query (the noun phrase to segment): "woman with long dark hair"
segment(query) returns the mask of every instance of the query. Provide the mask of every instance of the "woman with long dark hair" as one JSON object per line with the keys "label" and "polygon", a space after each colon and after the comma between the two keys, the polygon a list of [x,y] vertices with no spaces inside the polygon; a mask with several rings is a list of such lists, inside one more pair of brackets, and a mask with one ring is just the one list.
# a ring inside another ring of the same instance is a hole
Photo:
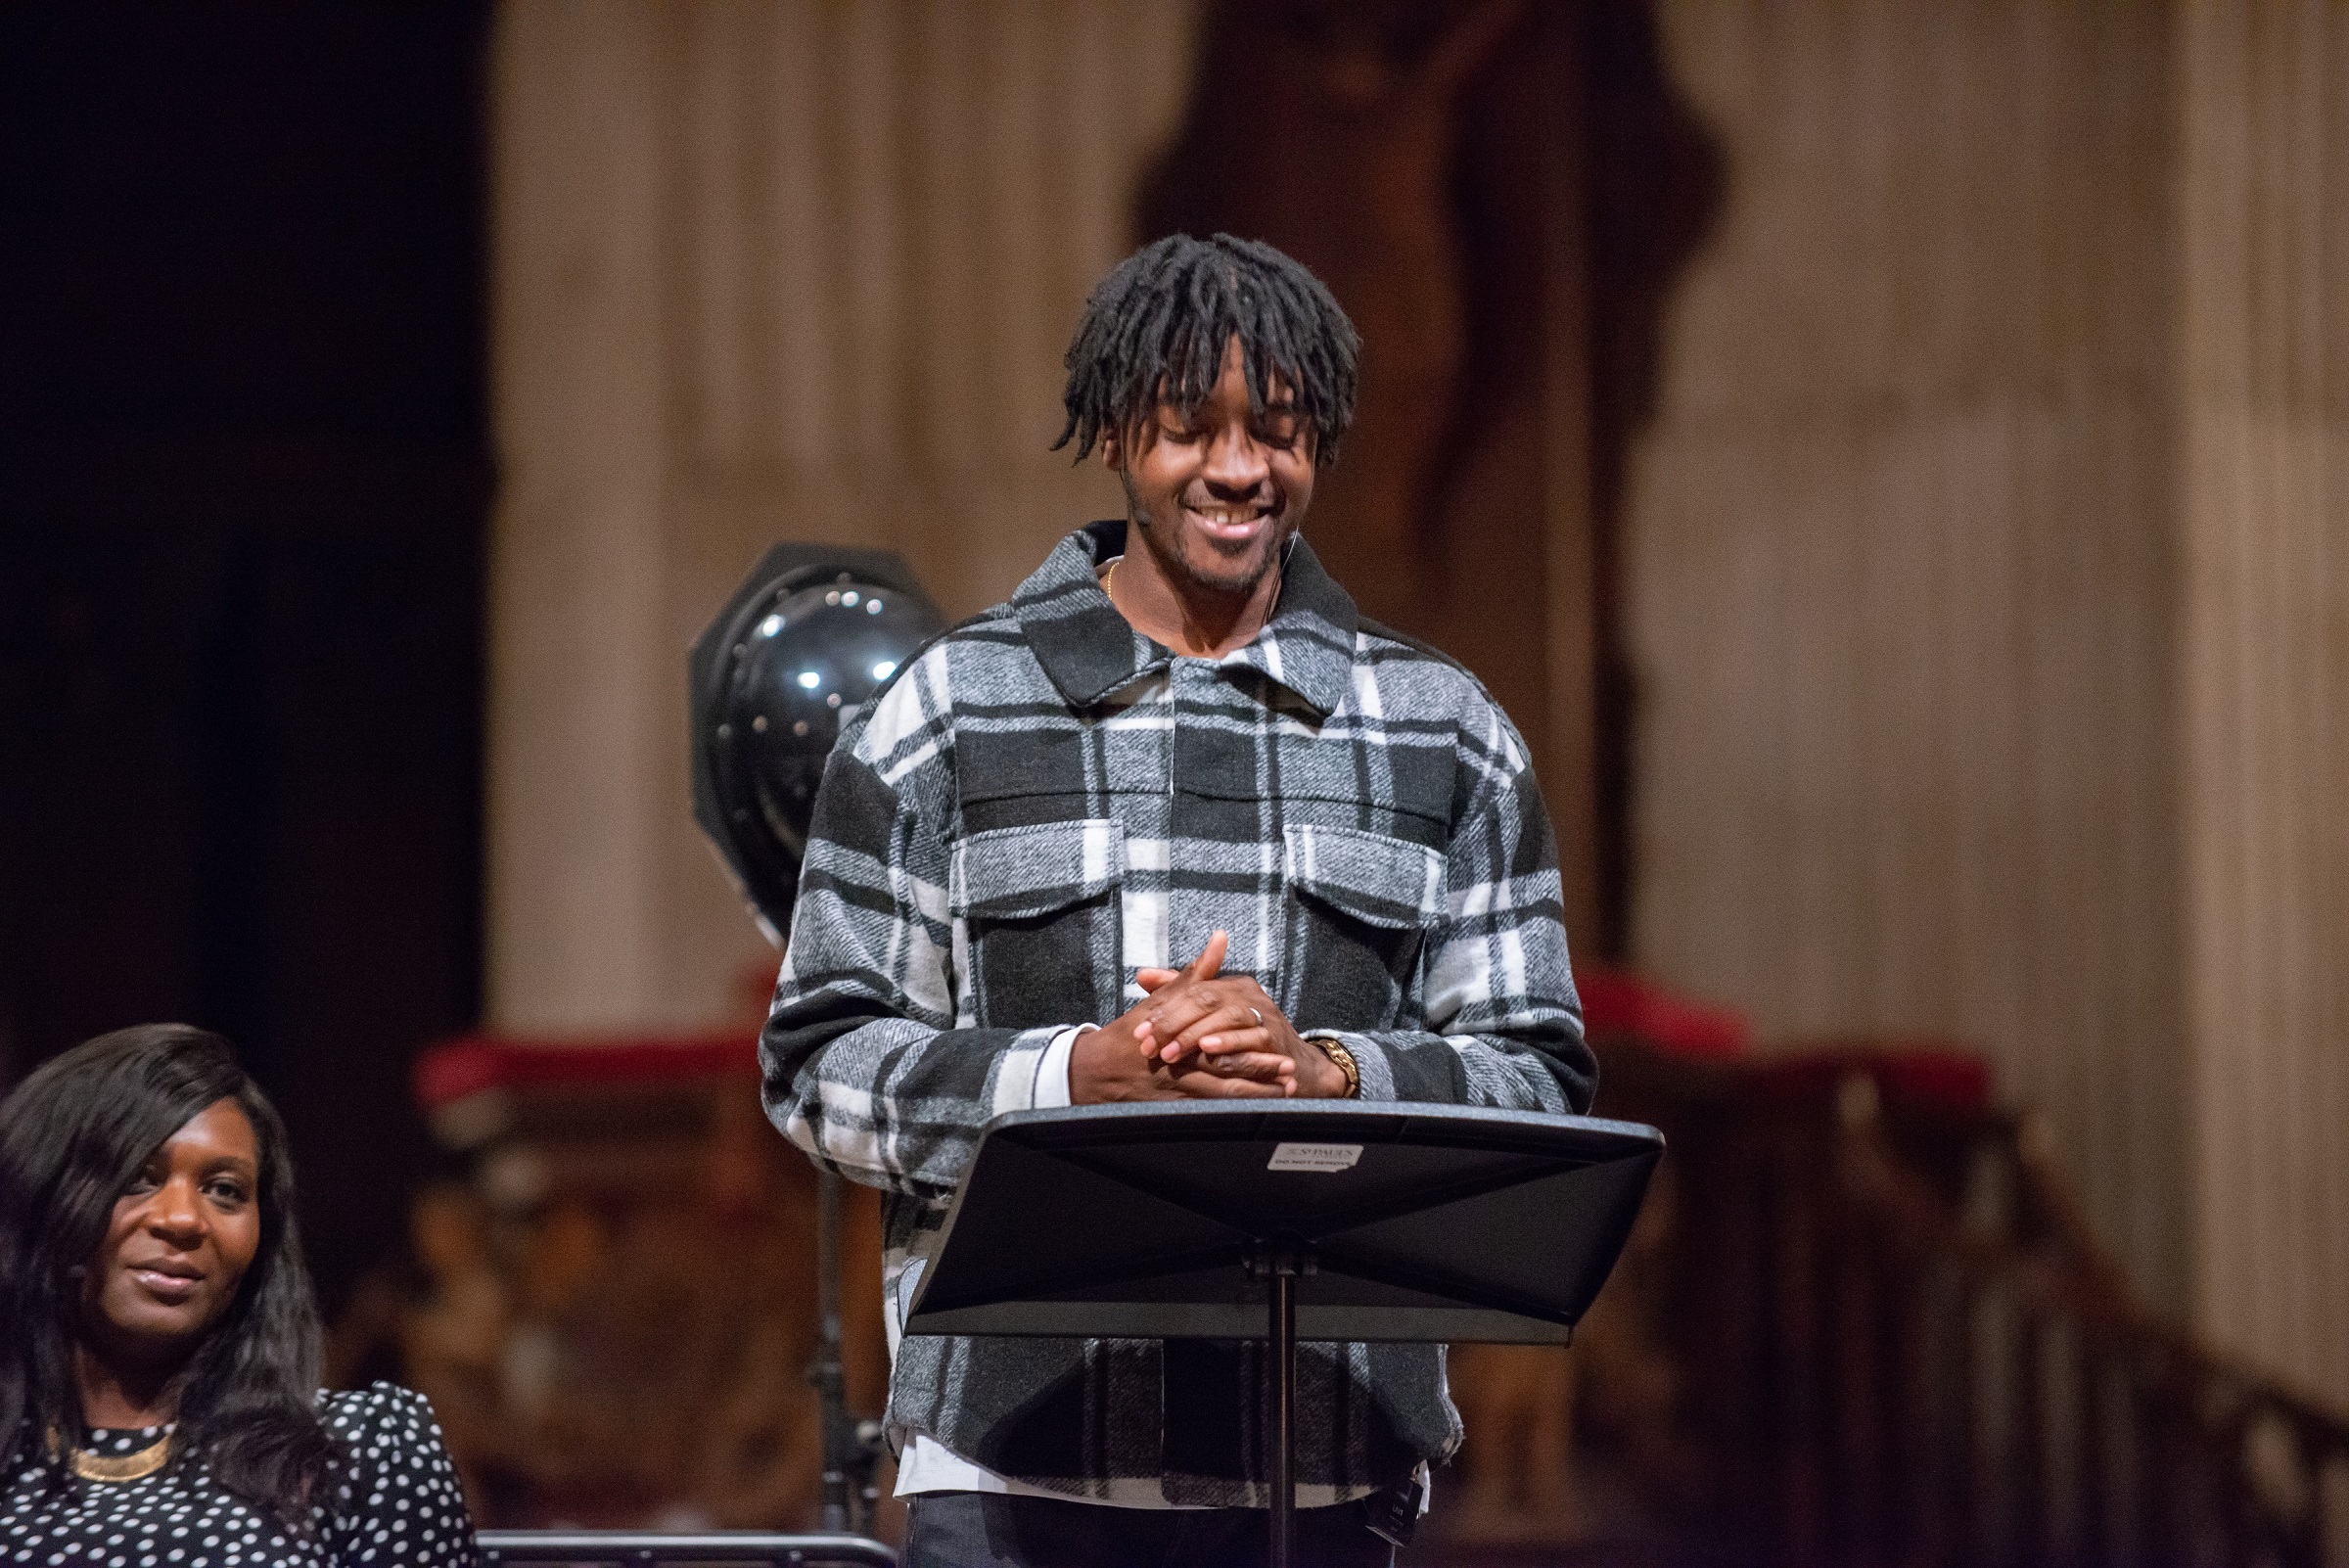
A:
{"label": "woman with long dark hair", "polygon": [[418,1395],[381,1383],[359,1394],[318,1392],[319,1323],[294,1222],[292,1175],[282,1122],[221,1038],[183,1025],[128,1028],[81,1044],[36,1070],[0,1105],[0,1562],[214,1565],[472,1564],[475,1553],[465,1505],[429,1407]]}

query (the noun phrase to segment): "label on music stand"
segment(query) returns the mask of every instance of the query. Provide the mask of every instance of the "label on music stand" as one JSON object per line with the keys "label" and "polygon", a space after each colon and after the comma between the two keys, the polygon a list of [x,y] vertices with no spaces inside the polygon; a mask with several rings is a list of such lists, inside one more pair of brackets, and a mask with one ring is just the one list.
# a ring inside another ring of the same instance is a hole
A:
{"label": "label on music stand", "polygon": [[1359,1162],[1364,1145],[1357,1143],[1284,1142],[1278,1143],[1267,1165],[1268,1171],[1333,1173],[1349,1170]]}

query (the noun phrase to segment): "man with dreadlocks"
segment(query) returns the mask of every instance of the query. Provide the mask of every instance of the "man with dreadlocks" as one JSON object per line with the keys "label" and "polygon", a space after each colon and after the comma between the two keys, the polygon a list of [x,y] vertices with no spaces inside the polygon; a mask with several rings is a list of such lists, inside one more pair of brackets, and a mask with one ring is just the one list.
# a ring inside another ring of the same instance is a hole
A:
{"label": "man with dreadlocks", "polygon": [[[1267,246],[1221,236],[1160,240],[1117,266],[1090,298],[1068,356],[1067,441],[1120,476],[1128,516],[1070,533],[1014,595],[929,645],[842,734],[816,803],[791,939],[761,1048],[766,1105],[777,1125],[818,1162],[887,1189],[885,1286],[895,1355],[889,1415],[917,1565],[1262,1561],[1268,1460],[1261,1443],[1264,1356],[1232,1342],[897,1337],[920,1252],[991,1116],[1030,1107],[1189,1097],[1347,1097],[1581,1112],[1595,1083],[1568,966],[1555,851],[1522,740],[1476,679],[1440,654],[1364,620],[1299,534],[1317,470],[1334,461],[1353,409],[1359,339],[1332,297],[1306,269]],[[1439,1346],[1317,1344],[1301,1347],[1298,1547],[1310,1563],[1386,1563],[1423,1499],[1427,1468],[1460,1442]]]}

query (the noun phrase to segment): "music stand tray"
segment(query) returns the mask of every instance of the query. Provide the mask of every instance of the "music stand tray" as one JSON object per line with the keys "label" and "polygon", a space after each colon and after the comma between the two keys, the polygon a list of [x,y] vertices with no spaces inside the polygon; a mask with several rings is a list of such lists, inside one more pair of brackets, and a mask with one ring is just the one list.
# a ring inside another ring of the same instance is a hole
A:
{"label": "music stand tray", "polygon": [[1588,1118],[1420,1103],[1203,1101],[1014,1112],[990,1122],[921,1268],[905,1334],[1267,1339],[1276,1362],[1271,1523],[1275,1568],[1288,1562],[1294,1504],[1294,1387],[1296,1340],[1567,1344],[1627,1240],[1664,1140],[1651,1127]]}

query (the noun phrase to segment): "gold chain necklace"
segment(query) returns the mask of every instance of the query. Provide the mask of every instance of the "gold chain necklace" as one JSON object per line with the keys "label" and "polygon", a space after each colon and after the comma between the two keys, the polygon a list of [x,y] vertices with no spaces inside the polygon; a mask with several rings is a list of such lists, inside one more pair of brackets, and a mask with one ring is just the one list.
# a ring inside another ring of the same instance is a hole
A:
{"label": "gold chain necklace", "polygon": [[[1111,560],[1101,578],[1101,586],[1114,607],[1114,578],[1118,566],[1122,561],[1122,556]],[[1273,597],[1277,603],[1280,587],[1277,579]]]}
{"label": "gold chain necklace", "polygon": [[[79,1448],[72,1450],[67,1461],[73,1474],[85,1480],[108,1482],[126,1482],[144,1478],[161,1469],[168,1460],[172,1442],[172,1433],[167,1430],[156,1442],[132,1453],[118,1456],[102,1455]],[[63,1446],[59,1433],[52,1427],[46,1436],[52,1457],[60,1455]]]}

